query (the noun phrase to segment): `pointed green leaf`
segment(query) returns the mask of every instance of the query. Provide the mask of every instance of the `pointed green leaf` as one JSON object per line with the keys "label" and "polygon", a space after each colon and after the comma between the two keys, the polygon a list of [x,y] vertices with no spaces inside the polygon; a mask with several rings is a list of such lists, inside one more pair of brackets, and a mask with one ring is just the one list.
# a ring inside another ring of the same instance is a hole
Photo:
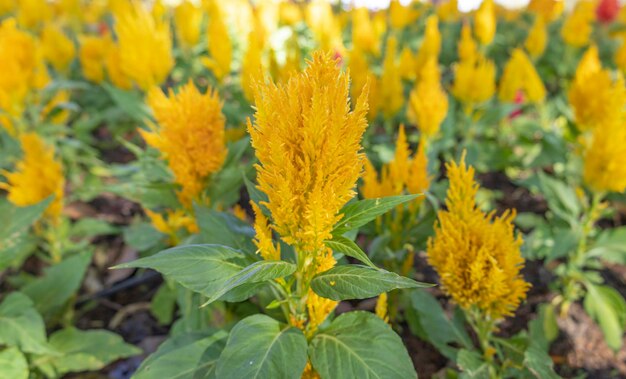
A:
{"label": "pointed green leaf", "polygon": [[540,348],[537,344],[531,343],[524,355],[524,366],[535,375],[536,379],[560,379],[561,377],[555,373],[552,360],[548,353]]}
{"label": "pointed green leaf", "polygon": [[28,363],[23,353],[17,347],[12,347],[0,351],[0,376],[5,378],[18,379],[27,379],[29,375]]}
{"label": "pointed green leaf", "polygon": [[326,298],[338,301],[352,299],[360,299],[369,298],[394,289],[409,288],[431,287],[431,284],[421,283],[385,270],[358,265],[340,265],[332,268],[315,276],[311,282],[312,289],[319,295]]}
{"label": "pointed green leaf", "polygon": [[341,220],[336,224],[332,233],[334,235],[340,235],[364,225],[381,215],[401,204],[416,199],[419,195],[405,195],[401,196],[396,196],[373,199],[368,199],[352,202],[346,205],[340,212],[343,216]]}
{"label": "pointed green leaf", "polygon": [[355,242],[341,235],[333,236],[333,239],[325,241],[326,246],[330,248],[336,252],[342,253],[347,256],[357,259],[363,263],[373,268],[377,268],[367,255]]}
{"label": "pointed green leaf", "polygon": [[6,297],[0,304],[0,345],[17,346],[24,352],[44,354],[52,352],[47,344],[44,323],[41,317],[34,307],[33,303],[30,298],[19,292],[13,292]]}
{"label": "pointed green leaf", "polygon": [[610,287],[587,283],[586,286],[588,292],[584,299],[584,307],[591,317],[599,323],[609,347],[617,352],[622,346],[622,338],[624,331],[624,325],[626,321],[626,302],[616,290]]}
{"label": "pointed green leaf", "polygon": [[314,368],[320,375],[322,379],[403,379],[418,378],[412,362],[399,336],[381,319],[369,312],[356,311],[342,314],[333,321],[329,327],[319,332],[311,341],[309,347],[309,357]]}
{"label": "pointed green leaf", "polygon": [[216,378],[221,379],[239,378],[256,379],[266,378],[279,379],[300,379],[307,361],[307,341],[301,330],[290,326],[282,325],[277,321],[265,315],[255,315],[246,318],[241,321],[232,329],[226,346],[217,364]]}

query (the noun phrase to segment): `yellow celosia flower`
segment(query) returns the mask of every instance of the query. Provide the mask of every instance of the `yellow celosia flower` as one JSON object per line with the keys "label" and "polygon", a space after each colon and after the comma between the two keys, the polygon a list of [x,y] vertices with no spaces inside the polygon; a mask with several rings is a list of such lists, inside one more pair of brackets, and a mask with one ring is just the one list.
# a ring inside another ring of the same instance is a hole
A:
{"label": "yellow celosia flower", "polygon": [[416,76],[419,78],[423,68],[427,61],[431,59],[438,61],[441,48],[441,35],[438,26],[438,18],[434,15],[430,15],[426,21],[426,24],[423,43],[417,55],[416,62]]}
{"label": "yellow celosia flower", "polygon": [[341,33],[341,26],[338,19],[333,12],[332,7],[328,0],[313,0],[308,5],[306,11],[306,20],[321,50],[327,51],[331,50],[337,52],[343,52],[343,45]]}
{"label": "yellow celosia flower", "polygon": [[595,4],[591,1],[581,1],[576,4],[574,9],[564,22],[561,31],[561,36],[566,43],[574,47],[583,47],[589,44],[590,36],[593,30],[592,22],[595,17]]}
{"label": "yellow celosia flower", "polygon": [[265,204],[270,211],[273,219],[272,226],[286,243],[295,246],[297,251],[314,253],[325,249],[324,240],[329,238],[333,226],[339,219],[338,211],[354,194],[353,187],[361,172],[364,158],[360,150],[360,141],[367,124],[365,118],[367,110],[366,91],[359,97],[354,111],[350,112],[348,99],[349,83],[348,76],[342,73],[335,60],[330,55],[317,52],[304,72],[293,76],[286,84],[259,86],[255,95],[256,112],[254,126],[249,120],[248,127],[259,163],[257,167],[257,178],[260,190],[267,194],[269,202]]}
{"label": "yellow celosia flower", "polygon": [[438,211],[438,223],[435,227],[435,234],[428,242],[427,255],[428,261],[439,274],[443,290],[453,298],[465,310],[476,307],[486,316],[494,320],[511,315],[526,296],[529,284],[525,282],[520,272],[524,262],[520,252],[522,241],[521,237],[515,237],[513,222],[515,211],[507,211],[500,217],[495,217],[493,213],[485,214],[478,208],[475,201],[478,185],[474,180],[474,168],[466,166],[463,158],[459,166],[454,162],[446,164],[450,185],[447,193],[446,204],[447,209]]}
{"label": "yellow celosia flower", "polygon": [[626,93],[622,76],[620,74],[615,81],[609,70],[602,69],[598,54],[597,46],[593,45],[586,52],[578,65],[575,76],[568,93],[569,102],[573,108],[576,123],[580,130],[588,130],[593,128],[597,125],[603,124],[606,120],[617,120],[622,113],[626,99]]}
{"label": "yellow celosia flower", "polygon": [[474,15],[474,32],[477,39],[482,45],[487,45],[492,42],[496,32],[496,18],[493,0],[484,0]]}
{"label": "yellow celosia flower", "polygon": [[402,79],[411,80],[415,79],[416,75],[415,74],[415,60],[412,53],[411,49],[407,46],[408,47],[404,47],[400,55],[400,59],[398,69],[400,71],[400,75]]}
{"label": "yellow celosia flower", "polygon": [[[310,288],[306,300],[306,305],[308,316],[307,335],[309,336],[313,335],[328,316],[336,307],[338,302],[330,299],[324,298],[318,295]],[[330,249],[326,249],[319,257],[317,261],[317,266],[314,274],[320,273],[328,270],[335,266],[336,262]]]}
{"label": "yellow celosia flower", "polygon": [[441,21],[446,22],[452,22],[457,21],[460,15],[458,7],[458,0],[449,0],[441,3],[438,3],[436,11],[437,15]]}
{"label": "yellow celosia flower", "polygon": [[[418,194],[426,192],[430,187],[430,177],[428,173],[428,162],[426,152],[426,147],[427,139],[421,139],[417,150],[412,159],[410,164],[408,177],[406,185],[407,189],[410,194]],[[418,204],[423,200],[423,196],[415,200]]]}
{"label": "yellow celosia flower", "polygon": [[172,245],[177,244],[178,238],[176,234],[178,230],[184,228],[191,233],[197,233],[199,229],[194,218],[181,209],[173,211],[171,210],[166,210],[165,217],[161,214],[145,208],[145,214],[149,217],[151,222],[155,229],[166,235],[170,236],[170,241]]}
{"label": "yellow celosia flower", "polygon": [[198,43],[200,36],[200,28],[203,16],[202,9],[198,7],[188,0],[183,0],[174,10],[174,23],[176,27],[176,34],[182,46],[188,49],[194,46]]}
{"label": "yellow celosia flower", "polygon": [[293,26],[302,21],[303,19],[303,12],[300,3],[284,2],[280,2],[279,7],[279,19],[281,23],[286,25]]}
{"label": "yellow celosia flower", "polygon": [[46,60],[51,63],[54,68],[59,71],[65,71],[75,56],[75,48],[71,39],[64,34],[60,27],[51,24],[47,24],[42,31],[41,40],[43,51],[43,55]]}
{"label": "yellow celosia flower", "polygon": [[54,149],[44,143],[36,133],[23,133],[19,138],[23,154],[23,158],[17,163],[15,171],[11,173],[7,172],[3,173],[9,183],[0,183],[0,188],[8,191],[7,200],[18,206],[28,206],[36,204],[51,196],[55,197],[44,213],[55,223],[60,216],[63,206],[63,199],[64,181],[62,164],[54,156]]}
{"label": "yellow celosia flower", "polygon": [[208,51],[211,58],[203,59],[205,66],[211,70],[220,83],[230,72],[232,57],[232,44],[228,32],[221,10],[215,1],[210,8],[210,18],[208,26],[207,38],[208,46]]}
{"label": "yellow celosia flower", "polygon": [[112,84],[121,89],[128,90],[132,88],[132,83],[130,79],[126,76],[121,66],[121,62],[120,55],[119,46],[113,45],[107,49],[105,62],[107,71],[108,77]]}
{"label": "yellow celosia flower", "polygon": [[469,60],[462,60],[454,67],[455,77],[454,83],[451,91],[454,96],[469,106],[489,100],[495,94],[495,66],[493,62],[481,56],[476,59]]}
{"label": "yellow celosia flower", "polygon": [[622,116],[611,120],[609,118],[593,129],[590,142],[585,144],[583,156],[584,162],[583,178],[586,184],[595,191],[600,192],[623,192],[626,188],[626,125]]}
{"label": "yellow celosia flower", "polygon": [[457,46],[459,60],[464,61],[474,61],[478,55],[477,49],[477,45],[472,36],[472,32],[471,27],[468,22],[463,24],[461,31],[460,39]]}
{"label": "yellow celosia flower", "polygon": [[388,323],[389,321],[388,310],[388,306],[387,304],[388,300],[388,296],[386,292],[379,294],[376,304],[375,309],[375,314],[384,321]]}
{"label": "yellow celosia flower", "polygon": [[167,97],[159,88],[153,88],[148,95],[148,102],[154,113],[158,126],[153,125],[151,132],[140,130],[141,134],[149,145],[157,149],[166,160],[175,177],[176,182],[181,186],[178,196],[182,204],[189,209],[193,200],[199,200],[210,175],[216,172],[221,168],[227,152],[224,141],[224,131],[225,119],[221,112],[221,103],[217,93],[210,89],[203,95],[191,81],[174,94],[171,88]]}
{"label": "yellow celosia flower", "polygon": [[67,109],[58,110],[53,116],[52,112],[63,103],[67,103],[70,99],[70,95],[69,91],[65,90],[58,90],[55,94],[48,102],[43,108],[41,112],[41,116],[43,120],[47,119],[49,117],[51,122],[55,124],[64,124],[67,120],[69,116],[69,113]]}
{"label": "yellow celosia flower", "polygon": [[441,124],[445,118],[448,110],[448,98],[440,83],[440,74],[437,62],[435,58],[431,58],[425,65],[420,76],[421,79],[417,82],[415,87],[411,92],[407,108],[407,114],[408,118],[412,123],[416,124],[424,137],[430,138],[437,134]]}
{"label": "yellow celosia flower", "polygon": [[535,13],[537,16],[541,16],[544,20],[548,21],[552,21],[559,17],[563,13],[565,1],[561,0],[530,0],[530,1],[527,7],[528,11]]}
{"label": "yellow celosia flower", "polygon": [[35,29],[52,18],[52,9],[47,0],[20,0],[16,2],[18,6],[17,13],[17,22],[23,27],[29,29]]}
{"label": "yellow celosia flower", "polygon": [[380,55],[379,37],[374,28],[371,21],[368,8],[362,7],[351,9],[352,21],[352,37],[353,49],[357,49],[361,51],[376,55]]}
{"label": "yellow celosia flower", "polygon": [[256,233],[254,242],[257,247],[257,252],[266,260],[281,260],[280,245],[275,245],[272,239],[272,232],[269,226],[267,219],[257,204],[251,201],[251,205],[254,211],[255,217],[255,221],[254,226]]}
{"label": "yellow celosia flower", "polygon": [[383,63],[383,72],[381,78],[382,87],[380,88],[381,104],[384,115],[388,118],[392,118],[399,111],[402,106],[404,101],[402,81],[399,65],[396,58],[397,50],[397,42],[396,37],[392,36],[388,38],[385,53],[385,57]]}
{"label": "yellow celosia flower", "polygon": [[391,0],[388,11],[389,13],[389,18],[391,26],[395,29],[402,29],[415,21],[419,17],[419,13],[410,5],[404,6],[402,5],[399,0]]}
{"label": "yellow celosia flower", "polygon": [[524,93],[524,100],[533,103],[538,103],[544,100],[546,94],[546,90],[542,82],[531,61],[523,51],[519,48],[513,50],[511,57],[504,68],[502,76],[500,80],[499,95],[500,100],[506,102],[515,102],[520,91]]}
{"label": "yellow celosia flower", "polygon": [[115,29],[120,50],[120,62],[125,75],[142,89],[147,90],[164,82],[174,64],[171,49],[171,41],[169,25],[165,20],[155,20],[149,12],[145,10],[141,4],[134,3],[134,7],[116,15]]}
{"label": "yellow celosia flower", "polygon": [[16,0],[0,0],[0,16],[3,16],[14,11],[17,7]]}
{"label": "yellow celosia flower", "polygon": [[262,65],[261,44],[256,33],[251,31],[248,36],[248,47],[243,58],[240,77],[242,89],[247,100],[252,101],[254,96],[253,85],[257,77],[259,77],[262,71]]}
{"label": "yellow celosia flower", "polygon": [[616,51],[614,56],[614,60],[616,65],[622,72],[624,75],[626,72],[626,40],[622,38],[620,46]]}
{"label": "yellow celosia flower", "polygon": [[79,38],[80,45],[79,58],[84,77],[92,82],[99,83],[104,80],[104,66],[107,52],[109,49],[112,42],[108,35],[102,36],[92,36],[84,35]]}
{"label": "yellow celosia flower", "polygon": [[540,57],[543,53],[546,47],[548,38],[546,26],[542,16],[536,16],[534,23],[532,27],[529,32],[525,42],[525,47],[531,57],[536,58]]}
{"label": "yellow celosia flower", "polygon": [[298,36],[294,33],[287,41],[285,46],[286,52],[286,56],[285,63],[281,69],[280,76],[280,81],[286,81],[292,75],[300,71],[301,69],[301,60],[302,60],[300,48],[298,42]]}

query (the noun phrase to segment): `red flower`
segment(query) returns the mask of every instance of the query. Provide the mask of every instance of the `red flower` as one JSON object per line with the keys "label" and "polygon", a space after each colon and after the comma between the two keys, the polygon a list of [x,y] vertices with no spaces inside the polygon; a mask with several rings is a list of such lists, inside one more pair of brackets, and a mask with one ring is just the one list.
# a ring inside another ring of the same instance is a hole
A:
{"label": "red flower", "polygon": [[609,23],[613,21],[617,16],[620,10],[620,5],[618,0],[601,0],[596,9],[596,16],[598,21],[605,23]]}

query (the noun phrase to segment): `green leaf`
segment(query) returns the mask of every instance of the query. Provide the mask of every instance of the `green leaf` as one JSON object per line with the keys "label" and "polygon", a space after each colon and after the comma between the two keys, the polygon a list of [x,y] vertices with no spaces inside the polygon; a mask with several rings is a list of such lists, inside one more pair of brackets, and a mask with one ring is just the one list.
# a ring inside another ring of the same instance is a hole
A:
{"label": "green leaf", "polygon": [[203,306],[205,306],[218,299],[225,294],[234,289],[242,285],[259,283],[278,278],[282,278],[295,272],[296,266],[291,263],[283,261],[270,261],[262,260],[254,263],[246,267],[228,279],[215,293],[211,294]]}
{"label": "green leaf", "polygon": [[603,230],[599,235],[589,251],[588,251],[587,256],[592,257],[598,257],[606,261],[621,264],[626,264],[626,227],[620,227],[616,228]]}
{"label": "green leaf", "polygon": [[105,235],[110,235],[118,233],[118,228],[112,225],[106,221],[94,218],[83,218],[73,224],[70,233],[71,237],[84,238],[91,238],[96,236]]}
{"label": "green leaf", "polygon": [[475,379],[489,379],[489,368],[488,364],[484,361],[479,353],[475,351],[471,351],[466,349],[462,349],[458,351],[457,359],[457,363],[459,367],[467,377]]}
{"label": "green leaf", "polygon": [[33,303],[30,298],[19,292],[13,292],[6,297],[0,305],[0,344],[19,347],[24,352],[44,354],[52,352],[46,342],[45,326],[43,320],[34,307]]}
{"label": "green leaf", "polygon": [[15,379],[27,379],[29,375],[28,363],[24,355],[17,347],[12,347],[0,351],[0,377]]}
{"label": "green leaf", "polygon": [[101,85],[106,91],[117,106],[124,111],[126,115],[136,121],[143,122],[150,116],[150,112],[142,98],[138,92],[121,90],[107,83],[101,83]]}
{"label": "green leaf", "polygon": [[355,242],[343,236],[337,235],[339,236],[333,236],[333,239],[325,241],[326,246],[332,249],[333,251],[338,252],[359,260],[360,261],[373,268],[377,268],[369,258]]}
{"label": "green leaf", "polygon": [[39,312],[45,316],[51,316],[61,308],[76,292],[80,288],[84,275],[92,257],[92,253],[81,253],[68,258],[57,264],[46,269],[44,276],[40,277],[26,285],[21,290],[24,294],[31,298]]}
{"label": "green leaf", "polygon": [[98,370],[110,363],[118,359],[140,354],[142,350],[125,342],[120,336],[112,332],[104,330],[80,330],[73,327],[70,327],[56,332],[51,335],[49,344],[62,355],[50,358],[47,363],[53,366],[57,373],[61,375],[71,372],[77,372],[91,370]]}
{"label": "green leaf", "polygon": [[309,357],[314,368],[320,375],[322,379],[350,379],[354,378],[365,379],[371,378],[390,379],[402,379],[417,378],[412,362],[399,336],[383,321],[372,313],[359,311],[341,314],[325,329],[319,332],[312,340],[309,346]]}
{"label": "green leaf", "polygon": [[367,199],[348,203],[340,212],[343,216],[341,220],[336,224],[332,232],[333,235],[340,235],[364,225],[373,220],[378,216],[383,214],[401,204],[416,199],[419,195],[404,195],[402,196],[396,196],[373,199]]}
{"label": "green leaf", "polygon": [[587,282],[586,287],[588,291],[584,299],[584,306],[588,314],[599,323],[604,335],[608,346],[615,351],[621,350],[626,314],[626,302],[616,290],[608,286],[594,285]]}
{"label": "green leaf", "polygon": [[269,201],[267,195],[256,187],[257,186],[253,183],[244,175],[243,178],[247,191],[251,200],[258,205],[264,214],[268,217],[272,214],[263,203],[267,202]]}
{"label": "green leaf", "polygon": [[180,379],[195,379],[198,372],[202,373],[201,377],[208,378],[210,374],[214,372],[217,360],[224,346],[228,334],[224,331],[203,331],[177,335],[166,340],[157,350],[144,361],[133,376],[134,379],[159,379],[163,378]]}
{"label": "green leaf", "polygon": [[167,282],[165,282],[159,288],[153,297],[150,306],[151,313],[152,313],[161,325],[166,325],[171,323],[173,319],[177,296],[177,292],[173,285],[171,285]]}
{"label": "green leaf", "polygon": [[208,297],[212,296],[216,291],[223,287],[224,283],[243,269],[246,261],[244,253],[223,245],[192,245],[180,246],[165,250],[151,256],[119,265],[113,268],[151,268],[161,273],[172,280],[193,291],[198,292]]}
{"label": "green leaf", "polygon": [[463,326],[453,322],[446,316],[443,309],[438,301],[431,294],[426,291],[413,290],[408,293],[409,305],[407,312],[407,320],[412,331],[431,343],[444,355],[450,359],[455,361],[458,350],[454,345],[464,348],[471,348],[472,342]]}
{"label": "green leaf", "polygon": [[256,249],[255,245],[251,242],[254,235],[254,231],[249,224],[243,222],[232,215],[199,206],[194,206],[195,214],[202,239],[202,242],[227,246],[231,246],[244,252],[254,253]]}
{"label": "green leaf", "polygon": [[258,378],[287,379],[300,379],[307,361],[307,341],[301,330],[293,327],[282,325],[277,321],[265,315],[255,315],[246,318],[241,321],[232,329],[226,346],[217,364],[216,378],[242,378],[253,379]]}
{"label": "green leaf", "polygon": [[531,343],[524,355],[524,366],[538,379],[558,379],[562,378],[554,372],[552,359],[547,353],[535,344]]}
{"label": "green leaf", "polygon": [[360,299],[369,298],[394,289],[407,288],[431,287],[431,284],[421,283],[385,270],[358,265],[340,265],[332,268],[315,276],[311,282],[312,289],[320,296],[337,301],[351,299]]}
{"label": "green leaf", "polygon": [[125,243],[131,247],[139,251],[145,251],[157,245],[166,235],[155,229],[150,223],[144,222],[138,222],[133,224],[132,224],[124,229],[123,234]]}

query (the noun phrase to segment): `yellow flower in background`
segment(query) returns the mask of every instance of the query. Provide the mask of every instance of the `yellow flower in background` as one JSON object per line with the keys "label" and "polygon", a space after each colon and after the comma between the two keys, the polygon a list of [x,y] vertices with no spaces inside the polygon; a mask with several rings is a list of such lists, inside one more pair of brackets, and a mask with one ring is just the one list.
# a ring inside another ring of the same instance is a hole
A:
{"label": "yellow flower in background", "polygon": [[44,120],[48,119],[54,124],[60,125],[65,123],[69,117],[69,113],[67,109],[57,109],[57,108],[70,101],[70,95],[69,91],[65,90],[58,90],[55,94],[48,102],[43,108],[41,112],[41,118]]}
{"label": "yellow flower in background", "polygon": [[280,23],[291,26],[295,25],[303,20],[303,13],[302,8],[300,3],[284,2],[280,2],[279,7],[279,17]]}
{"label": "yellow flower in background", "polygon": [[324,240],[328,238],[333,227],[340,218],[338,212],[345,203],[353,197],[355,184],[361,172],[364,159],[360,143],[362,135],[367,125],[365,117],[367,111],[366,90],[361,94],[352,113],[348,101],[349,87],[349,77],[343,73],[329,53],[316,52],[304,72],[292,76],[287,83],[255,86],[255,123],[248,122],[248,128],[259,163],[256,167],[258,186],[268,197],[269,201],[263,204],[270,210],[273,220],[272,227],[285,242],[295,247],[298,252],[310,253],[315,261],[318,252],[325,250]]}
{"label": "yellow flower in background", "polygon": [[[156,20],[162,20],[166,17],[168,13],[168,9],[162,0],[155,0],[152,5],[151,12],[152,17]],[[128,3],[129,5],[132,3]]]}
{"label": "yellow flower in background", "polygon": [[150,131],[139,130],[147,144],[159,150],[174,175],[176,181],[181,187],[178,196],[181,203],[187,208],[191,207],[193,200],[205,200],[200,198],[211,174],[220,170],[226,156],[227,151],[224,140],[225,119],[221,111],[222,105],[217,93],[210,89],[203,95],[191,81],[179,89],[175,95],[171,88],[167,96],[158,88],[153,88],[148,95],[148,104],[152,108],[157,124],[152,126]]}
{"label": "yellow flower in background", "polygon": [[55,159],[54,149],[47,145],[36,133],[23,133],[19,138],[23,156],[21,160],[17,162],[14,172],[3,172],[8,183],[0,183],[0,187],[8,192],[7,199],[12,203],[18,206],[28,206],[36,204],[54,195],[54,198],[44,213],[52,222],[56,222],[61,214],[63,206],[64,177],[61,163]]}
{"label": "yellow flower in background", "polygon": [[17,7],[16,0],[0,0],[0,16],[3,16],[14,11]]}
{"label": "yellow flower in background", "polygon": [[61,28],[50,23],[45,25],[41,35],[41,42],[43,50],[43,55],[46,60],[51,63],[54,68],[58,71],[65,71],[74,58],[76,53],[76,50],[72,41],[69,37],[65,35]]}
{"label": "yellow flower in background", "polygon": [[413,56],[413,53],[410,48],[407,46],[402,49],[400,57],[398,69],[402,78],[406,80],[412,80],[416,78],[415,71],[416,61]]}
{"label": "yellow flower in background", "polygon": [[160,232],[169,236],[170,236],[170,241],[172,245],[176,245],[178,242],[178,238],[176,235],[177,231],[183,228],[192,233],[198,233],[198,227],[194,218],[181,209],[173,211],[168,209],[165,213],[166,218],[161,214],[144,208],[145,213],[150,219],[152,225]]}
{"label": "yellow flower in background", "polygon": [[406,6],[402,5],[399,0],[391,0],[388,10],[389,15],[389,19],[391,26],[395,29],[402,29],[417,20],[419,13],[409,4]]}
{"label": "yellow flower in background", "polygon": [[460,61],[454,68],[455,78],[451,93],[458,99],[469,106],[489,100],[495,94],[495,66],[493,62],[479,55],[476,59]]}
{"label": "yellow flower in background", "polygon": [[536,16],[532,28],[531,28],[525,41],[525,47],[531,57],[535,58],[535,59],[541,56],[546,48],[548,37],[546,26],[544,20],[542,16]]}
{"label": "yellow flower in background", "polygon": [[441,35],[438,26],[438,18],[434,15],[430,15],[426,21],[426,25],[424,35],[424,39],[416,58],[416,76],[419,78],[423,68],[427,61],[433,58],[438,61],[441,48]]}
{"label": "yellow flower in background", "polygon": [[474,61],[478,55],[477,45],[472,36],[472,32],[471,27],[468,22],[464,22],[461,31],[460,39],[458,43],[457,48],[459,60],[464,61]]}
{"label": "yellow flower in background", "polygon": [[500,217],[495,217],[493,213],[485,214],[477,207],[475,199],[479,187],[474,178],[474,168],[466,166],[463,157],[460,164],[452,162],[446,165],[450,186],[447,193],[446,210],[438,211],[438,222],[435,227],[435,235],[428,240],[427,257],[428,261],[439,274],[443,291],[465,310],[476,307],[485,315],[495,320],[512,315],[526,295],[529,285],[524,280],[520,272],[524,263],[520,250],[523,241],[520,236],[515,237],[513,222],[515,211],[507,211]]}
{"label": "yellow flower in background", "polygon": [[100,36],[94,36],[84,35],[79,37],[80,50],[79,51],[79,59],[84,77],[92,82],[99,83],[104,80],[104,67],[106,55],[112,42],[108,35]]}
{"label": "yellow flower in background", "polygon": [[211,70],[219,82],[229,75],[231,70],[232,52],[232,43],[221,10],[216,2],[212,2],[209,11],[210,20],[209,18],[207,37],[209,57],[202,60],[205,66]]}
{"label": "yellow flower in background", "polygon": [[592,22],[595,18],[595,6],[593,1],[583,1],[577,2],[574,9],[565,20],[561,29],[561,36],[566,43],[574,47],[583,47],[589,44],[591,34],[593,30]]}
{"label": "yellow flower in background", "polygon": [[308,5],[306,11],[306,21],[312,32],[321,50],[328,51],[343,52],[343,45],[341,33],[341,26],[338,19],[333,12],[331,5],[328,0],[312,0]]}
{"label": "yellow flower in background", "polygon": [[121,60],[120,55],[119,46],[115,45],[111,45],[106,52],[106,58],[105,62],[107,74],[109,79],[114,86],[121,89],[128,90],[132,88],[132,83],[130,79],[126,76],[121,66]]}
{"label": "yellow flower in background", "polygon": [[392,118],[401,108],[404,102],[403,90],[401,74],[399,69],[399,65],[396,58],[397,50],[397,41],[395,36],[388,37],[383,64],[383,70],[381,78],[381,85],[380,92],[382,110],[386,118]]}
{"label": "yellow flower in background", "polygon": [[624,74],[626,74],[626,40],[622,38],[621,37],[621,42],[619,47],[616,51],[614,56],[614,60],[616,65],[621,71]]}
{"label": "yellow flower in background", "polygon": [[602,68],[599,58],[597,47],[593,44],[585,53],[578,65],[574,79],[568,92],[568,99],[574,111],[575,120],[578,128],[583,131],[592,129],[603,124],[608,120],[616,120],[621,116],[626,100],[626,92],[621,74],[614,80],[611,71]]}
{"label": "yellow flower in background", "polygon": [[134,4],[134,7],[116,16],[115,30],[120,51],[120,62],[125,75],[142,89],[147,90],[164,82],[174,64],[171,49],[171,38],[168,23],[164,20],[155,20],[150,13],[139,4]]}
{"label": "yellow flower in background", "polygon": [[561,0],[530,0],[526,10],[536,14],[537,16],[541,16],[544,20],[548,21],[552,21],[559,17],[563,13],[565,1]]}
{"label": "yellow flower in background", "polygon": [[496,18],[493,0],[484,0],[481,4],[479,8],[474,14],[474,32],[477,39],[482,45],[488,45],[493,41],[496,31]]}
{"label": "yellow flower in background", "polygon": [[626,127],[623,116],[613,119],[607,119],[593,129],[590,142],[584,144],[583,160],[584,162],[583,177],[586,184],[595,191],[602,192],[608,192],[606,191],[621,193],[626,189]]}
{"label": "yellow flower in background", "polygon": [[52,18],[52,9],[47,0],[18,0],[17,3],[18,7],[17,12],[17,21],[19,25],[25,28],[33,30],[36,29]]}
{"label": "yellow flower in background", "polygon": [[388,309],[388,296],[386,292],[379,294],[376,304],[375,309],[375,314],[384,321],[388,323],[389,322]]}
{"label": "yellow flower in background", "polygon": [[258,77],[262,74],[263,67],[262,66],[262,59],[261,42],[259,41],[257,33],[253,31],[248,34],[248,46],[242,61],[241,73],[240,74],[241,86],[245,96],[248,101],[252,102],[254,98],[254,93],[253,86],[256,79]]}
{"label": "yellow flower in background", "polygon": [[380,54],[379,36],[376,32],[372,24],[370,17],[369,10],[364,7],[351,9],[352,23],[352,37],[353,49],[357,49],[364,52],[376,55]]}
{"label": "yellow flower in background", "polygon": [[431,58],[424,67],[420,76],[420,80],[416,84],[415,88],[411,91],[407,108],[407,117],[412,123],[416,124],[424,137],[431,138],[437,134],[441,124],[447,115],[448,107],[448,98],[446,93],[442,87],[440,81],[440,74],[438,64],[435,58]]}
{"label": "yellow flower in background", "polygon": [[442,2],[437,4],[436,13],[439,19],[443,22],[453,22],[459,20],[460,14],[458,7],[458,0],[447,0],[449,1]]}
{"label": "yellow flower in background", "polygon": [[285,63],[281,69],[280,78],[281,81],[285,81],[289,79],[290,76],[300,71],[301,69],[301,62],[302,60],[300,48],[298,41],[298,36],[294,33],[286,42],[285,46],[286,52],[286,56]]}
{"label": "yellow flower in background", "polygon": [[203,15],[202,9],[188,0],[183,0],[174,10],[174,23],[176,27],[176,34],[182,46],[188,49],[194,46],[198,43],[200,36],[200,31]]}
{"label": "yellow flower in background", "polygon": [[513,50],[511,57],[505,66],[500,80],[499,95],[500,100],[506,102],[515,102],[520,91],[524,93],[524,100],[533,103],[538,103],[544,100],[546,94],[546,90],[541,79],[527,55],[520,49],[518,48]]}
{"label": "yellow flower in background", "polygon": [[[430,177],[428,173],[428,162],[426,152],[426,147],[427,139],[422,138],[414,155],[409,166],[409,172],[406,185],[407,189],[410,194],[417,194],[427,192],[430,186]],[[415,200],[419,205],[423,200],[423,196]]]}

